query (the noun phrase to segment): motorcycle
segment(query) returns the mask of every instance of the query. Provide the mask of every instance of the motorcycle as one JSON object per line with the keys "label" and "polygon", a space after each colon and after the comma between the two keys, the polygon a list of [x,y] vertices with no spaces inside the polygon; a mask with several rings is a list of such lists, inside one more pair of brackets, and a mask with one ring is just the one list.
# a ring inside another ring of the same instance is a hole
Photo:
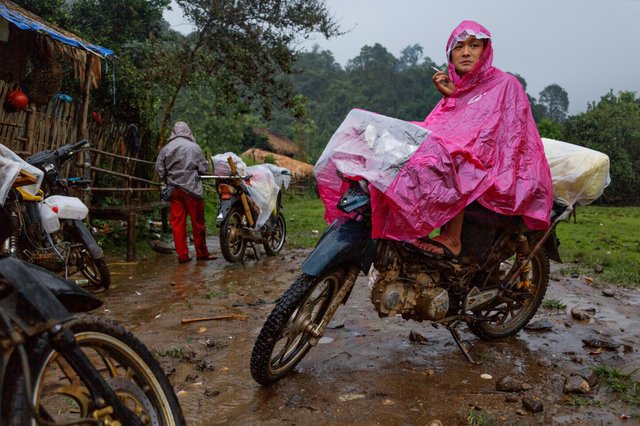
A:
{"label": "motorcycle", "polygon": [[[177,398],[164,372],[143,343],[116,323],[101,317],[76,314],[93,310],[103,304],[95,296],[72,283],[39,267],[11,257],[0,257],[0,424],[21,425],[85,424],[116,425],[181,425],[185,423]],[[8,226],[0,230],[0,243],[12,234]],[[0,219],[10,223],[9,214],[0,204]]]}
{"label": "motorcycle", "polygon": [[[280,252],[284,245],[286,238],[286,223],[282,211],[282,188],[288,186],[291,173],[286,169],[266,164],[247,168],[248,174],[239,173],[235,160],[228,156],[227,161],[228,166],[227,173],[222,174],[201,176],[203,180],[214,179],[216,190],[220,200],[215,224],[221,229],[219,235],[221,252],[228,262],[234,263],[243,261],[246,249],[249,245],[253,250],[255,257],[258,258],[255,244],[262,244],[267,255],[272,256]],[[261,183],[263,191],[257,188]],[[213,170],[221,170],[219,165]],[[274,207],[270,204],[275,201]]]}
{"label": "motorcycle", "polygon": [[87,279],[90,291],[103,291],[109,287],[111,279],[102,248],[97,243],[94,235],[95,231],[85,223],[89,211],[79,198],[66,195],[69,187],[86,185],[88,181],[74,178],[66,179],[60,177],[60,170],[63,165],[89,143],[85,140],[72,144],[65,145],[55,150],[42,151],[27,158],[26,162],[41,172],[44,189],[34,195],[25,191],[20,187],[13,189],[7,201],[7,207],[11,212],[11,217],[14,233],[4,246],[4,252],[13,256],[41,266],[54,272],[61,273],[67,278],[79,272]]}
{"label": "motorcycle", "polygon": [[337,219],[331,224],[302,265],[302,274],[281,297],[260,331],[251,355],[251,375],[260,385],[268,385],[286,376],[319,341],[339,306],[345,304],[360,272],[369,276],[372,302],[380,317],[402,316],[404,320],[427,321],[446,327],[469,362],[475,362],[455,329],[465,322],[471,332],[482,339],[490,340],[503,338],[518,333],[532,318],[543,300],[549,280],[549,259],[560,261],[555,229],[558,223],[570,210],[568,205],[556,202],[551,213],[551,226],[544,231],[529,231],[518,216],[502,216],[473,203],[465,210],[462,240],[463,250],[458,257],[450,258],[429,254],[406,242],[371,238],[371,205],[367,182],[340,177],[350,185],[338,203],[338,208],[350,216]]}

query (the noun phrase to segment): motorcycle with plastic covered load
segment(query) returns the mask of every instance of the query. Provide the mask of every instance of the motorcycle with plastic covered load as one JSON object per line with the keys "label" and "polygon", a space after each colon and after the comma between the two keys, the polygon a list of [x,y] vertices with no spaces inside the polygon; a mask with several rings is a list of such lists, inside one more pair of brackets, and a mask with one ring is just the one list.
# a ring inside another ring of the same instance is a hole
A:
{"label": "motorcycle with plastic covered load", "polygon": [[214,175],[199,176],[203,180],[214,180],[220,202],[216,218],[216,224],[220,229],[219,235],[221,252],[228,262],[234,263],[243,261],[247,247],[251,247],[257,259],[256,243],[262,245],[267,255],[272,256],[280,252],[284,246],[286,239],[286,222],[282,210],[282,191],[288,187],[291,177],[290,170],[271,164],[262,164],[248,167],[241,158],[232,153],[214,155],[211,159]]}
{"label": "motorcycle with plastic covered load", "polygon": [[[336,172],[344,189],[335,207],[341,214],[330,225],[302,265],[301,274],[279,299],[263,326],[253,348],[250,367],[254,380],[263,385],[274,383],[287,375],[321,339],[330,321],[341,305],[346,305],[356,280],[361,273],[368,277],[372,305],[380,317],[401,316],[404,320],[426,321],[449,330],[455,342],[469,362],[474,362],[472,355],[461,339],[457,328],[464,323],[472,333],[484,340],[501,339],[518,333],[536,313],[545,295],[549,281],[549,259],[561,262],[556,234],[556,226],[570,214],[575,205],[587,203],[597,198],[609,181],[607,155],[558,141],[544,141],[556,190],[549,228],[542,230],[529,230],[519,216],[500,215],[474,202],[465,209],[462,233],[462,252],[456,257],[435,255],[424,251],[407,241],[372,237],[372,196],[368,179],[379,175],[380,168],[370,171],[367,178],[350,174],[346,164],[380,164],[394,156],[400,156],[399,160],[390,159],[398,169],[416,149],[404,146],[405,128],[396,137],[377,129],[382,151],[374,152],[373,148],[365,146],[359,154],[346,144],[329,154],[338,166]],[[363,135],[370,130],[368,125],[362,125],[363,132],[348,130],[347,135]],[[363,160],[362,152],[371,151],[371,158]],[[380,117],[375,117],[372,122],[380,124]],[[592,158],[592,162],[582,160]]]}
{"label": "motorcycle with plastic covered load", "polygon": [[[39,152],[27,158],[24,167],[38,177],[37,190],[29,191],[22,187],[14,188],[9,195],[5,206],[11,213],[13,235],[4,243],[3,252],[61,274],[66,278],[79,272],[86,278],[87,288],[93,291],[102,291],[108,288],[111,282],[110,274],[103,251],[97,242],[93,228],[86,223],[88,208],[79,198],[68,195],[69,187],[85,187],[90,182],[80,178],[61,178],[61,167],[89,143],[84,140],[73,144],[68,144],[56,149]],[[4,155],[18,157],[5,147],[2,147]]]}

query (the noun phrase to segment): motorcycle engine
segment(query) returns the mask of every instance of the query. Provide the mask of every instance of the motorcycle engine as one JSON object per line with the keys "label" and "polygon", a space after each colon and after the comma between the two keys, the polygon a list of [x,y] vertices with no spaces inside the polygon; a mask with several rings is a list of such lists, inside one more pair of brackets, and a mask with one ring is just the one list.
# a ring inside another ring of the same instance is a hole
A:
{"label": "motorcycle engine", "polygon": [[392,243],[384,243],[379,248],[374,266],[369,276],[369,283],[372,291],[371,299],[380,317],[394,316],[399,314],[405,319],[437,321],[443,319],[449,309],[449,296],[447,290],[438,286],[440,279],[439,271],[428,270],[424,265],[411,263],[399,255]]}

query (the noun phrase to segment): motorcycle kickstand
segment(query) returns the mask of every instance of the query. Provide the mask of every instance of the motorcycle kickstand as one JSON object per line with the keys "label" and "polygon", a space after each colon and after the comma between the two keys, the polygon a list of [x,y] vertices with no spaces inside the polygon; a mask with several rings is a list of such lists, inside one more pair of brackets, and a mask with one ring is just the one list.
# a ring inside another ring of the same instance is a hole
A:
{"label": "motorcycle kickstand", "polygon": [[469,352],[464,345],[456,328],[458,321],[456,321],[450,325],[446,325],[447,330],[450,332],[455,342],[459,348],[465,356],[468,362],[476,365],[481,364],[474,360]]}
{"label": "motorcycle kickstand", "polygon": [[252,241],[248,241],[248,243],[253,251],[256,261],[260,259],[258,255],[258,253],[254,242]]}

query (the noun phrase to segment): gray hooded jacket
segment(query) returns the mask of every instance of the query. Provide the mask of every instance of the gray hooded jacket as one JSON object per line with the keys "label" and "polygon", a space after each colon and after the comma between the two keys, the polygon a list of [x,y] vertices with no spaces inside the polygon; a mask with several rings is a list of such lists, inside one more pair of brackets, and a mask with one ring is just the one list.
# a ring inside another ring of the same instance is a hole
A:
{"label": "gray hooded jacket", "polygon": [[208,168],[208,164],[201,149],[195,140],[188,125],[185,122],[177,121],[168,142],[159,153],[155,166],[158,174],[161,180],[166,180],[168,184],[181,188],[190,194],[199,198],[203,198],[203,187],[201,181],[197,181],[196,177],[207,172]]}

